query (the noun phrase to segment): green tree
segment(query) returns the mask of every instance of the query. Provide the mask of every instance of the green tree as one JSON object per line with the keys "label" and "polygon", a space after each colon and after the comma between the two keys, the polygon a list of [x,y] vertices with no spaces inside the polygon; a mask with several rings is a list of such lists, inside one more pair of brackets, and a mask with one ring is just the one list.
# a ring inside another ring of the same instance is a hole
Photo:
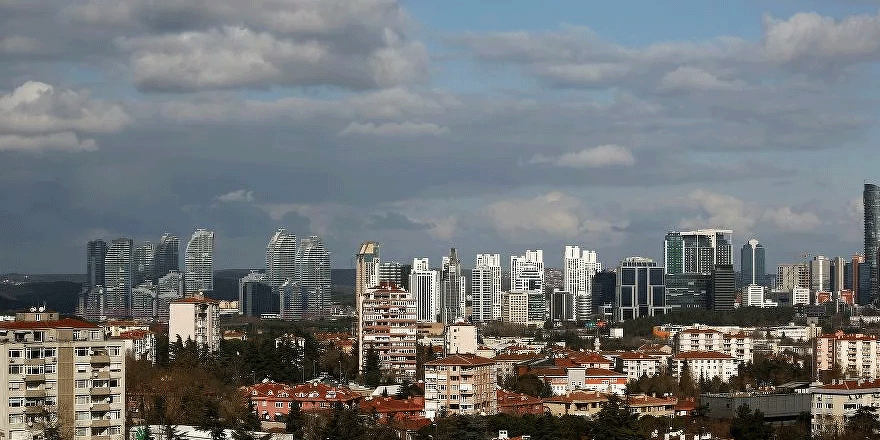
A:
{"label": "green tree", "polygon": [[381,380],[380,360],[377,352],[373,346],[371,345],[367,351],[364,362],[364,383],[369,387],[376,387],[380,384]]}
{"label": "green tree", "polygon": [[696,397],[697,393],[697,387],[692,374],[691,370],[687,361],[683,361],[678,388],[680,397]]}
{"label": "green tree", "polygon": [[199,426],[199,430],[208,432],[213,440],[225,440],[226,436],[223,422],[220,417],[219,410],[219,403],[212,399],[207,401],[204,407],[203,417]]}
{"label": "green tree", "polygon": [[876,408],[869,406],[861,406],[847,421],[846,428],[846,432],[858,438],[879,438],[878,433],[880,430],[880,420],[878,416]]}
{"label": "green tree", "polygon": [[731,421],[730,436],[735,440],[762,440],[770,438],[773,431],[771,427],[764,422],[764,414],[757,408],[753,413],[749,406],[744,404],[737,408],[736,415]]}
{"label": "green tree", "polygon": [[627,403],[617,396],[612,395],[609,400],[596,416],[592,425],[592,438],[598,439],[617,440],[639,440],[648,438],[639,429],[638,420],[638,416],[632,413],[631,409]]}
{"label": "green tree", "polygon": [[285,429],[286,433],[293,434],[293,438],[303,438],[306,421],[305,417],[301,410],[298,402],[293,402],[293,405],[290,410],[286,420]]}

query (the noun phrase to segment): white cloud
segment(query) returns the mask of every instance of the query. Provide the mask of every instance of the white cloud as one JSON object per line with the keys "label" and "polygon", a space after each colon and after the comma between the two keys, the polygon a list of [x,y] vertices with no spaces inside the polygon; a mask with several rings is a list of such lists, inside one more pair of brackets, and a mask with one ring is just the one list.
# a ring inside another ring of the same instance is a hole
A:
{"label": "white cloud", "polygon": [[97,150],[97,143],[92,139],[79,139],[76,134],[71,132],[60,132],[42,135],[22,135],[0,134],[0,151],[44,152],[48,150],[78,152],[92,151]]}
{"label": "white cloud", "polygon": [[389,122],[377,124],[371,122],[367,123],[350,122],[343,130],[339,132],[339,136],[356,135],[391,136],[415,136],[428,135],[437,136],[449,133],[449,129],[433,123],[419,123],[407,121],[405,122]]}
{"label": "white cloud", "polygon": [[791,61],[801,58],[820,58],[824,57],[857,61],[866,57],[875,58],[880,52],[880,15],[856,15],[837,20],[814,13],[797,13],[787,20],[778,20],[768,16],[764,17],[764,35],[763,48],[767,56],[773,60],[784,61]]}
{"label": "white cloud", "polygon": [[0,39],[0,53],[7,53],[12,54],[33,52],[39,50],[42,45],[37,39],[18,35],[15,35]]}
{"label": "white cloud", "polygon": [[722,80],[717,76],[707,71],[697,68],[689,66],[681,66],[675,70],[665,74],[661,81],[661,88],[668,90],[698,90],[702,91],[711,90],[742,90],[745,86],[745,82],[738,80]]}
{"label": "white cloud", "polygon": [[218,201],[226,203],[238,203],[253,202],[255,199],[252,191],[240,189],[215,197]]}
{"label": "white cloud", "polygon": [[58,90],[49,84],[33,81],[28,81],[6,95],[0,95],[0,131],[26,133],[38,133],[69,130],[102,133],[116,132],[129,125],[132,119],[120,105],[107,103],[92,99],[87,91]]}
{"label": "white cloud", "polygon": [[816,214],[809,212],[796,212],[789,206],[762,207],[755,203],[748,203],[734,196],[720,194],[698,189],[689,194],[690,201],[705,214],[694,218],[682,219],[679,226],[686,229],[711,228],[728,228],[739,232],[750,233],[763,224],[772,224],[777,230],[798,231],[807,231],[815,229],[823,223]]}
{"label": "white cloud", "polygon": [[608,144],[582,150],[578,152],[571,152],[563,154],[557,157],[550,157],[539,154],[534,155],[528,162],[532,164],[548,163],[558,167],[581,168],[596,168],[614,166],[631,166],[635,164],[635,159],[628,148],[616,145]]}
{"label": "white cloud", "polygon": [[816,214],[809,212],[795,213],[791,207],[783,206],[785,207],[769,208],[764,211],[761,219],[774,225],[780,229],[792,231],[808,231],[816,229],[822,223]]}
{"label": "white cloud", "polygon": [[608,220],[599,218],[586,212],[579,199],[558,191],[552,191],[532,198],[515,198],[493,202],[488,205],[487,215],[494,228],[513,237],[545,237],[549,235],[556,238],[581,239],[590,242],[602,240],[607,243],[621,238],[614,223]]}

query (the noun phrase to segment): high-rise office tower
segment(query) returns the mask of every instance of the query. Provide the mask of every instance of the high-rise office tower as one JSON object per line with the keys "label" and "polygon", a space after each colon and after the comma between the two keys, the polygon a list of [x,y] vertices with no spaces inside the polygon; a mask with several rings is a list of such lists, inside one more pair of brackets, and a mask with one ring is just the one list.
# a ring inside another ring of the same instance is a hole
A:
{"label": "high-rise office tower", "polygon": [[429,258],[414,258],[412,265],[412,270],[409,276],[409,283],[411,290],[412,296],[415,301],[417,310],[416,314],[418,322],[437,322],[441,319],[440,314],[440,275],[439,271],[430,269]]}
{"label": "high-rise office tower", "polygon": [[358,252],[355,257],[355,268],[356,272],[355,287],[355,305],[358,316],[358,345],[361,349],[358,350],[358,373],[362,375],[364,362],[363,353],[364,315],[363,303],[367,289],[378,286],[379,282],[380,248],[379,243],[370,241],[366,241],[361,244]]}
{"label": "high-rise office tower", "polygon": [[661,315],[667,313],[664,273],[664,268],[659,266],[652,259],[640,257],[630,257],[621,261],[617,271],[616,302],[616,320],[620,321],[649,316]]}
{"label": "high-rise office tower", "polygon": [[734,310],[735,304],[736,289],[735,282],[735,273],[731,264],[720,264],[715,266],[715,269],[712,274],[712,279],[710,301],[712,310],[725,312]]}
{"label": "high-rise office tower", "polygon": [[155,255],[154,271],[153,278],[157,280],[170,272],[180,270],[179,247],[180,247],[179,240],[177,236],[166,233],[162,235],[156,248]]}
{"label": "high-rise office tower", "polygon": [[331,284],[330,273],[330,262],[329,253],[325,250],[322,240],[316,235],[301,239],[300,248],[300,281],[304,296],[306,297],[307,313],[313,316],[326,316],[330,300],[330,288]]}
{"label": "high-rise office tower", "polygon": [[133,246],[133,240],[126,238],[119,238],[111,241],[105,260],[105,302],[104,307],[107,314],[113,316],[126,316],[131,294],[133,275],[133,264],[132,260]]}
{"label": "high-rise office tower", "polygon": [[280,307],[280,315],[282,319],[288,320],[301,319],[306,312],[307,308],[307,302],[299,282],[294,280],[288,279],[279,287],[278,292]]}
{"label": "high-rise office tower", "polygon": [[467,307],[466,298],[466,283],[465,279],[461,274],[461,263],[457,256],[455,248],[451,248],[450,255],[442,258],[440,277],[441,288],[440,303],[441,322],[447,324],[451,323],[460,318],[467,318],[466,313]]}
{"label": "high-rise office tower", "polygon": [[391,282],[405,290],[409,291],[409,280],[412,267],[411,265],[398,262],[382,262],[379,267],[379,276],[380,282]]}
{"label": "high-rise office tower", "polygon": [[830,281],[831,277],[830,260],[821,255],[817,255],[810,261],[809,266],[810,283],[809,288],[814,292],[826,292],[830,290]]}
{"label": "high-rise office tower", "polygon": [[716,265],[732,264],[731,249],[731,242],[732,230],[714,229],[702,229],[694,231],[670,232],[666,235],[664,246],[664,255],[667,274],[688,273],[711,273]]}
{"label": "high-rise office tower", "polygon": [[775,290],[780,291],[786,291],[790,292],[796,288],[810,288],[810,274],[809,267],[804,263],[796,263],[794,264],[781,264],[777,266],[776,286]]}
{"label": "high-rise office tower", "polygon": [[766,286],[765,249],[756,239],[751,239],[744,244],[741,250],[741,272],[744,285],[754,285]]}
{"label": "high-rise office tower", "polygon": [[601,265],[598,261],[596,251],[581,250],[579,246],[565,246],[563,258],[563,275],[564,281],[563,290],[571,293],[574,298],[575,314],[572,318],[579,320],[588,320],[593,312],[592,301],[592,281],[595,274],[601,270]]}
{"label": "high-rise office tower", "polygon": [[275,314],[280,312],[280,305],[278,291],[274,289],[268,284],[266,274],[253,271],[239,280],[239,313],[245,316],[252,317],[259,317],[264,314]]}
{"label": "high-rise office tower", "polygon": [[171,302],[182,297],[184,290],[184,277],[182,273],[176,270],[172,270],[158,279],[157,286],[157,297],[156,312],[157,320],[163,322],[167,322],[169,318],[169,308]]}
{"label": "high-rise office tower", "polygon": [[532,290],[542,290],[544,283],[544,263],[542,250],[526,250],[524,255],[520,256],[511,256],[510,263],[510,290],[517,290],[521,291]]}
{"label": "high-rise office tower", "polygon": [[844,288],[852,290],[858,304],[863,305],[870,304],[871,300],[870,295],[870,271],[868,265],[865,261],[864,256],[856,254],[852,256],[851,262],[846,262],[844,276]]}
{"label": "high-rise office tower", "polygon": [[289,233],[282,228],[277,230],[269,240],[266,251],[266,282],[271,288],[277,292],[282,284],[289,279],[294,281],[298,281],[297,268],[297,237],[293,234]]}
{"label": "high-rise office tower", "polygon": [[136,286],[153,277],[154,270],[155,249],[152,243],[147,241],[140,244],[134,248],[133,255],[133,285]]}
{"label": "high-rise office tower", "polygon": [[[843,257],[836,257],[831,260],[830,269],[831,267],[830,288],[832,292],[837,292],[844,290],[845,278],[845,270],[846,262]],[[857,298],[854,291],[854,298]]]}
{"label": "high-rise office tower", "polygon": [[865,262],[868,264],[870,281],[870,295],[863,295],[871,303],[876,302],[880,291],[880,279],[878,279],[878,251],[880,251],[878,244],[880,240],[880,187],[873,184],[865,183],[863,195],[864,215],[864,252]]}
{"label": "high-rise office tower", "polygon": [[485,322],[501,319],[501,263],[500,254],[476,254],[474,268],[471,273],[472,319],[478,322]]}
{"label": "high-rise office tower", "polygon": [[87,245],[87,277],[85,290],[89,290],[94,287],[105,285],[105,260],[108,249],[107,243],[103,240],[97,240],[89,241]]}
{"label": "high-rise office tower", "polygon": [[203,229],[197,229],[193,234],[187,245],[185,253],[185,293],[189,295],[201,292],[213,291],[213,263],[215,239],[214,232]]}

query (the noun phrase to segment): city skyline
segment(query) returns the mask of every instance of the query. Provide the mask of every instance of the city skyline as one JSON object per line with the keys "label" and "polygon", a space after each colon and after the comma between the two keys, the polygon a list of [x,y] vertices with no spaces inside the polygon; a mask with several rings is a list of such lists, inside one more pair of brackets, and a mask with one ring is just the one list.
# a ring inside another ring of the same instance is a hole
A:
{"label": "city skyline", "polygon": [[[862,252],[862,183],[879,181],[874,151],[878,142],[874,72],[880,52],[880,15],[872,2],[770,2],[745,4],[690,1],[591,4],[562,0],[546,6],[532,2],[432,2],[362,1],[352,8],[335,7],[336,2],[272,2],[272,8],[223,0],[199,7],[126,0],[110,14],[97,14],[101,1],[61,1],[48,6],[18,0],[0,5],[0,191],[3,230],[0,272],[80,273],[82,244],[95,238],[129,236],[138,244],[166,230],[180,234],[202,226],[218,233],[217,268],[250,267],[262,260],[266,233],[283,226],[303,236],[321,235],[335,267],[352,267],[353,250],[366,238],[388,244],[387,260],[406,261],[426,254],[436,259],[453,246],[463,257],[489,251],[511,256],[522,249],[556,249],[574,243],[595,251],[609,268],[631,254],[662,260],[659,236],[668,231],[723,227],[736,231],[734,247],[755,236],[767,249],[767,267],[795,260],[805,252],[846,256]],[[557,265],[554,251],[547,265]]]}

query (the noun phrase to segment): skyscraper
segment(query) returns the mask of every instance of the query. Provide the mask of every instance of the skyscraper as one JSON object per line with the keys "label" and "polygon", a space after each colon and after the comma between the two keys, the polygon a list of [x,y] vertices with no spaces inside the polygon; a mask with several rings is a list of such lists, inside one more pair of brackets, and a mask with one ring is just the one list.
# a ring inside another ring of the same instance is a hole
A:
{"label": "skyscraper", "polygon": [[664,243],[664,255],[667,274],[688,273],[711,273],[716,265],[725,264],[732,264],[731,251],[731,240],[732,230],[714,229],[702,229],[693,231],[669,232]]}
{"label": "skyscraper", "polygon": [[448,324],[454,322],[459,318],[467,318],[466,313],[467,306],[466,299],[466,283],[465,279],[461,274],[461,263],[457,256],[455,248],[451,248],[449,256],[444,256],[442,259],[440,275],[441,288],[440,301],[440,312],[442,316],[441,322]]}
{"label": "skyscraper", "polygon": [[379,269],[379,276],[380,282],[391,282],[405,290],[409,291],[409,279],[412,268],[411,265],[398,262],[385,262],[380,264]]}
{"label": "skyscraper", "polygon": [[735,275],[732,264],[718,264],[712,274],[712,279],[710,301],[712,310],[725,312],[734,310],[736,290],[735,283]]}
{"label": "skyscraper", "polygon": [[436,322],[440,320],[440,275],[439,271],[430,269],[429,258],[414,258],[412,265],[412,270],[409,276],[409,283],[413,299],[415,300],[417,310],[416,314],[418,322]]}
{"label": "skyscraper", "polygon": [[153,277],[156,281],[170,272],[180,270],[179,247],[180,247],[179,240],[177,236],[166,233],[162,235],[156,248],[155,255],[154,272]]}
{"label": "skyscraper", "polygon": [[330,300],[330,261],[329,254],[325,249],[320,237],[313,235],[302,240],[300,244],[300,255],[299,259],[300,269],[300,281],[306,301],[308,314],[312,316],[322,316],[326,315]]}
{"label": "skyscraper", "polygon": [[297,272],[297,239],[295,235],[288,233],[285,229],[281,228],[276,231],[270,239],[267,246],[266,255],[266,282],[276,293],[287,279],[298,281]]}
{"label": "skyscraper", "polygon": [[544,263],[542,250],[526,250],[524,255],[520,256],[511,256],[510,263],[510,290],[518,290],[522,291],[531,290],[542,290],[544,282]]}
{"label": "skyscraper", "polygon": [[880,246],[878,246],[878,240],[880,240],[880,187],[873,184],[865,183],[863,195],[864,215],[864,256],[870,272],[870,295],[863,296],[869,299],[870,302],[876,302],[880,291],[880,280],[878,280],[878,251],[880,251]]}
{"label": "skyscraper", "polygon": [[98,240],[89,241],[87,245],[87,277],[85,290],[89,290],[94,287],[105,285],[105,260],[108,249],[107,243],[103,240],[97,239]]}
{"label": "skyscraper", "polygon": [[664,269],[648,258],[638,257],[630,257],[621,261],[617,271],[616,302],[616,320],[620,321],[642,317],[659,315],[667,313],[664,273]]}
{"label": "skyscraper", "polygon": [[280,305],[278,291],[274,289],[268,284],[266,274],[253,271],[239,280],[239,313],[245,316],[252,317],[254,316],[259,317],[264,314],[274,314],[280,312]]}
{"label": "skyscraper", "polygon": [[753,284],[762,286],[766,286],[765,250],[763,246],[755,239],[751,239],[744,244],[741,250],[741,271],[744,286]]}
{"label": "skyscraper", "polygon": [[809,269],[810,283],[808,287],[810,288],[812,292],[825,292],[830,291],[831,270],[830,269],[831,263],[829,259],[821,255],[817,255],[809,264]]}
{"label": "skyscraper", "polygon": [[598,261],[596,251],[581,250],[579,246],[565,246],[563,260],[564,291],[569,292],[573,295],[575,315],[573,318],[579,320],[588,320],[593,312],[592,301],[592,284],[593,276],[601,269],[601,265]]}
{"label": "skyscraper", "polygon": [[154,272],[155,256],[155,249],[152,243],[147,241],[140,244],[134,248],[133,255],[133,286],[137,286],[147,280],[152,278]]}
{"label": "skyscraper", "polygon": [[380,248],[379,243],[370,241],[366,241],[361,244],[358,252],[355,257],[355,268],[356,272],[355,287],[355,305],[358,316],[358,345],[360,348],[358,351],[358,373],[362,375],[364,362],[363,354],[364,314],[363,302],[368,289],[378,286],[379,282]]}
{"label": "skyscraper", "polygon": [[104,307],[107,314],[113,316],[126,316],[131,294],[133,275],[133,264],[132,260],[133,246],[132,238],[119,238],[111,241],[105,259],[105,302]]}
{"label": "skyscraper", "polygon": [[474,265],[471,276],[472,320],[479,322],[485,322],[501,319],[501,265],[500,254],[476,254]]}
{"label": "skyscraper", "polygon": [[214,232],[203,229],[197,229],[193,234],[187,245],[185,256],[185,293],[189,295],[201,292],[213,291],[213,263],[215,239]]}

